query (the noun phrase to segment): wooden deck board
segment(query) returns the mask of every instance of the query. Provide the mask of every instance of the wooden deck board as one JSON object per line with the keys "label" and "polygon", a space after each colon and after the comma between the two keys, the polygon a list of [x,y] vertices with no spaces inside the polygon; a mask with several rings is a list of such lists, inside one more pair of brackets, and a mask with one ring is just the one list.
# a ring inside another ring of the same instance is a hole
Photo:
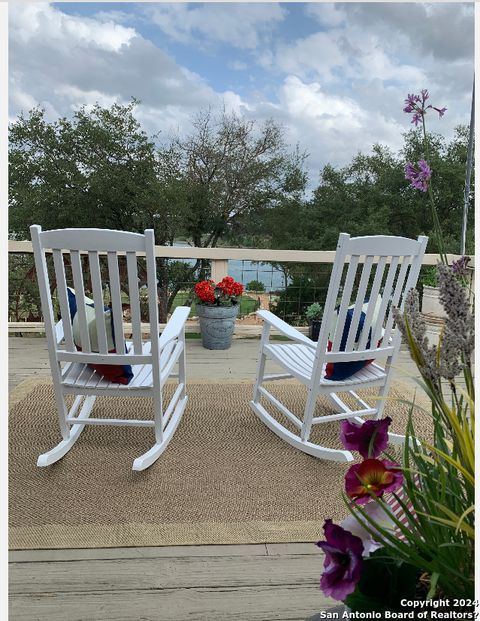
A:
{"label": "wooden deck board", "polygon": [[321,599],[318,593],[318,587],[303,585],[228,587],[220,589],[199,588],[187,589],[168,589],[157,591],[120,591],[81,593],[62,593],[43,595],[30,595],[18,596],[10,600],[9,619],[13,621],[183,621],[280,621],[301,621],[334,604]]}
{"label": "wooden deck board", "polygon": [[335,603],[323,596],[317,585],[323,562],[322,553],[313,544],[284,544],[272,546],[273,555],[269,555],[268,546],[260,545],[191,546],[162,548],[122,548],[118,549],[15,552],[10,554],[10,585],[9,618],[16,621],[76,621],[93,620],[138,621],[142,620],[169,621],[200,620],[223,621],[234,619],[241,621],[302,620]]}
{"label": "wooden deck board", "polygon": [[40,594],[62,592],[92,592],[106,589],[118,591],[162,590],[180,588],[221,588],[275,585],[316,584],[322,560],[319,549],[317,556],[305,555],[276,555],[194,556],[118,559],[92,559],[71,561],[67,563],[35,562],[26,567],[24,563],[10,563],[10,594]]}

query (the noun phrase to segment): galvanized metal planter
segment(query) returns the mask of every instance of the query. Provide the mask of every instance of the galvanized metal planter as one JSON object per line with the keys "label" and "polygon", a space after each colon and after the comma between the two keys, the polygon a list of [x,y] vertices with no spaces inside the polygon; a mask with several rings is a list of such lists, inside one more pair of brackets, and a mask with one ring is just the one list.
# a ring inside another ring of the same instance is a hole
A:
{"label": "galvanized metal planter", "polygon": [[239,303],[230,307],[212,306],[197,304],[196,308],[196,312],[199,318],[202,341],[203,348],[214,350],[224,350],[230,347],[234,330],[235,320],[239,311]]}

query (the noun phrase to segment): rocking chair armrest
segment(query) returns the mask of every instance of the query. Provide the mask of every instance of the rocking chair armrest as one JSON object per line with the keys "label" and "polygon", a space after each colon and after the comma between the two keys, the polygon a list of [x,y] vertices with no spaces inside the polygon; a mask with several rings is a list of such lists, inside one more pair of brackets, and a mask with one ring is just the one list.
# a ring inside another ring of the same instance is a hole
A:
{"label": "rocking chair armrest", "polygon": [[179,306],[174,311],[159,339],[159,349],[162,350],[168,343],[177,338],[178,338],[184,328],[187,319],[190,313],[190,307]]}
{"label": "rocking chair armrest", "polygon": [[257,311],[257,316],[264,320],[264,321],[290,339],[306,345],[315,349],[317,344],[303,334],[271,312],[266,310]]}

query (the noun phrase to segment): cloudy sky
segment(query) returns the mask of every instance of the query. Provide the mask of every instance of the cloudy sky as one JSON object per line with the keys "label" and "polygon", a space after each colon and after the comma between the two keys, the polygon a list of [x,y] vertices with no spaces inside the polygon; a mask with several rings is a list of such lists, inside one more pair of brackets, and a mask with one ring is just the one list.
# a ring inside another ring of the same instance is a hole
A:
{"label": "cloudy sky", "polygon": [[320,168],[329,162],[337,166],[347,164],[358,151],[368,152],[374,141],[399,149],[403,132],[409,129],[409,118],[402,111],[404,96],[428,88],[433,105],[449,109],[442,120],[429,116],[429,128],[451,137],[455,124],[468,124],[474,64],[474,3],[123,3],[56,3],[24,2],[9,6],[10,65],[9,70],[10,120],[40,103],[50,120],[71,115],[78,106],[129,101],[132,96],[142,101],[135,114],[147,132],[168,136],[172,131],[187,132],[192,115],[201,107],[223,107],[259,121],[273,117],[285,127],[288,142],[308,152],[311,183],[316,184]]}

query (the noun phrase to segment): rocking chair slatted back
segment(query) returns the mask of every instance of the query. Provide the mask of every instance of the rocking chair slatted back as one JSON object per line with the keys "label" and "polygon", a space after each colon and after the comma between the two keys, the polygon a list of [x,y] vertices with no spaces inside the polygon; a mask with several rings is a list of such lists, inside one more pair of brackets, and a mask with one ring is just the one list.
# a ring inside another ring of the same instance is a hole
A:
{"label": "rocking chair slatted back", "polygon": [[[427,241],[427,237],[419,237],[417,241],[398,237],[380,236],[352,238],[346,234],[340,234],[336,257],[327,295],[323,319],[316,350],[318,378],[324,362],[337,362],[366,359],[393,354],[396,343],[391,341],[393,326],[393,307],[403,308],[405,294],[417,281]],[[348,312],[350,316],[348,334],[346,326]],[[337,307],[337,299],[340,295],[341,299]],[[331,347],[327,352],[328,341]]]}
{"label": "rocking chair slatted back", "polygon": [[[152,325],[158,325],[158,311],[156,301],[156,285],[153,233],[140,234],[97,229],[73,229],[41,232],[38,227],[32,227],[32,240],[39,261],[46,260],[45,251],[52,250],[58,304],[62,321],[64,336],[64,348],[56,347],[57,359],[79,362],[115,364],[128,364],[122,358],[132,354],[137,357],[136,362],[150,362],[155,353],[153,343],[151,353],[146,356],[143,352],[137,261],[137,256],[146,257],[153,271],[147,269],[147,283],[149,294],[153,293],[154,304],[149,304],[149,320]],[[120,284],[119,253],[126,256],[132,329],[132,347],[126,352],[126,340],[123,325],[122,293]],[[95,321],[97,345],[93,351],[85,306],[82,302],[86,295],[92,296],[95,310]],[[48,272],[46,268],[40,278],[43,296],[51,298],[46,307],[52,309],[44,318],[52,329],[55,324]],[[74,331],[70,313],[67,287],[74,289],[77,302],[78,343],[74,343]],[[112,350],[112,327],[102,311],[106,304],[105,293],[109,291],[108,307],[111,313],[115,346]],[[108,247],[106,253],[97,249]]]}
{"label": "rocking chair slatted back", "polygon": [[119,273],[118,258],[116,252],[110,251],[107,254],[109,280],[110,284],[110,290],[112,306],[113,322],[114,327],[117,351],[121,352],[125,351],[125,343],[123,327],[123,317],[121,297],[121,291]]}
{"label": "rocking chair slatted back", "polygon": [[[71,250],[70,254],[72,267],[74,289],[79,299],[84,299],[85,293],[83,279],[83,273],[80,254],[78,250]],[[82,350],[87,353],[91,353],[90,336],[87,327],[86,310],[84,305],[80,304],[77,309],[79,320],[79,324],[80,338]],[[65,319],[65,315],[62,315],[62,324]],[[32,234],[32,243],[33,241],[33,232]],[[68,317],[65,321],[69,321]]]}
{"label": "rocking chair slatted back", "polygon": [[140,354],[142,350],[142,345],[140,325],[140,316],[139,293],[138,284],[137,261],[136,254],[133,252],[126,252],[127,260],[128,282],[129,291],[130,305],[132,321],[132,336],[134,352],[136,354]]}

